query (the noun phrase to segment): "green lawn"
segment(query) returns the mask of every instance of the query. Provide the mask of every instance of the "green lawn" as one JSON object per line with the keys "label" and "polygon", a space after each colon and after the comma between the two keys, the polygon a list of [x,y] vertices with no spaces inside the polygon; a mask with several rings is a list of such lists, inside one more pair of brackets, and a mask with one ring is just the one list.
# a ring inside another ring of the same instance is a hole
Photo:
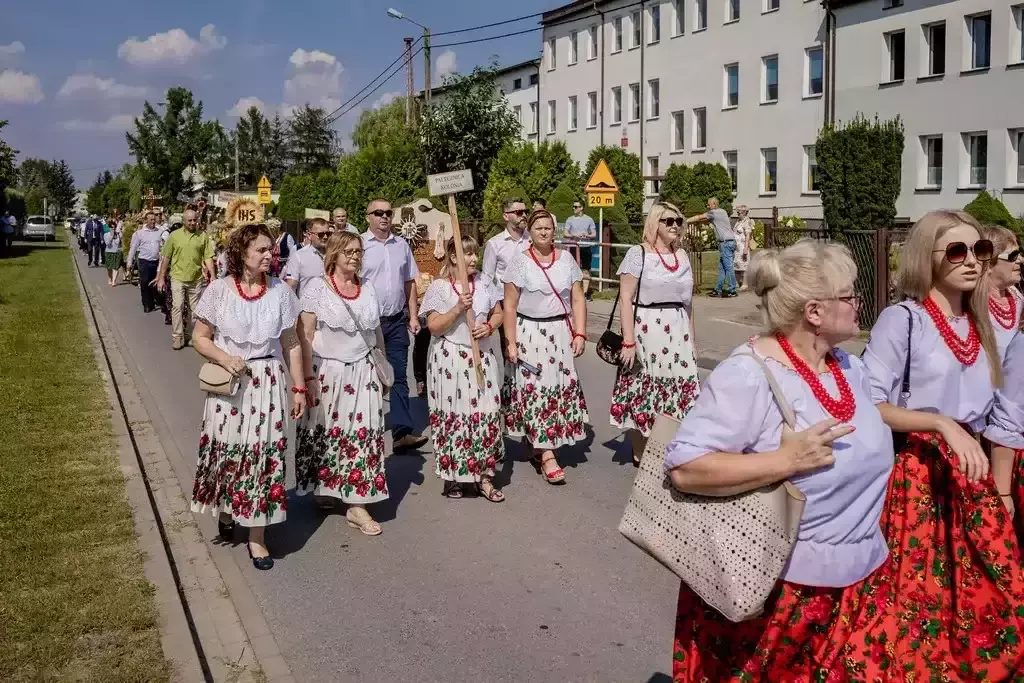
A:
{"label": "green lawn", "polygon": [[63,229],[56,244],[15,245],[15,257],[0,261],[0,502],[0,681],[169,681],[169,668],[162,654],[152,586],[146,581],[116,454],[106,397],[92,351]]}

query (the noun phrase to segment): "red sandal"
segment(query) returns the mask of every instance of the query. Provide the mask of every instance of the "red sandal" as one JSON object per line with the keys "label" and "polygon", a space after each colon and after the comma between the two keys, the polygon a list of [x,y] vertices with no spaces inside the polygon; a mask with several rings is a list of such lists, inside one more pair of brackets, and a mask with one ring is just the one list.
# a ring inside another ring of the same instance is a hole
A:
{"label": "red sandal", "polygon": [[556,469],[549,472],[545,471],[543,466],[545,463],[555,461],[557,466],[557,457],[552,453],[551,458],[539,460],[539,471],[548,483],[553,485],[563,483],[565,482],[565,472],[561,467],[557,467]]}

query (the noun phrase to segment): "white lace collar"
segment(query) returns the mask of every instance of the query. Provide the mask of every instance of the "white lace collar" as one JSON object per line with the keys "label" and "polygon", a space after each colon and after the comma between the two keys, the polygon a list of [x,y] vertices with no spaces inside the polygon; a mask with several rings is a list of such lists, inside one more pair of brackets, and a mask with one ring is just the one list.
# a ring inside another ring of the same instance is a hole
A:
{"label": "white lace collar", "polygon": [[302,310],[316,315],[319,322],[334,330],[342,330],[349,333],[360,331],[368,332],[376,329],[379,325],[380,312],[377,298],[373,286],[366,282],[361,283],[358,298],[351,300],[343,300],[333,289],[324,277],[317,277],[307,283],[302,292],[301,303]]}
{"label": "white lace collar", "polygon": [[231,276],[215,280],[203,294],[195,312],[195,316],[211,323],[219,335],[238,343],[260,345],[279,338],[283,332],[295,326],[299,311],[298,301],[292,289],[277,278],[267,278],[267,290],[259,299],[248,301],[239,296],[235,289],[235,279]]}

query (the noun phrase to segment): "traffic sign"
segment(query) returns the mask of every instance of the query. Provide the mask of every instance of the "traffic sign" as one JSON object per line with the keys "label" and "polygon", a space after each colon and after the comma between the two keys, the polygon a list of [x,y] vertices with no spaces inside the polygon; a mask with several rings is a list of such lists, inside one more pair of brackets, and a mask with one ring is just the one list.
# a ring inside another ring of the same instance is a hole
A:
{"label": "traffic sign", "polygon": [[262,204],[267,204],[271,203],[271,184],[268,178],[264,175],[260,180],[257,186],[258,201]]}
{"label": "traffic sign", "polygon": [[588,206],[596,208],[609,207],[615,206],[615,199],[616,193],[612,192],[588,192],[587,194]]}
{"label": "traffic sign", "polygon": [[596,166],[585,187],[584,191],[587,193],[614,193],[619,191],[619,187],[616,182],[605,160],[601,159]]}

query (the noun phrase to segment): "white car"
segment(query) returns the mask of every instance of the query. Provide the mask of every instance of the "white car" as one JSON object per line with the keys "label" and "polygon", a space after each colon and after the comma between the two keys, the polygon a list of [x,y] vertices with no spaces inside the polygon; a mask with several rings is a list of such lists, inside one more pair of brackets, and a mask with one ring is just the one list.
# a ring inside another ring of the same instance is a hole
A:
{"label": "white car", "polygon": [[37,215],[28,217],[22,231],[22,239],[42,238],[45,241],[54,241],[56,237],[55,227],[52,217]]}

